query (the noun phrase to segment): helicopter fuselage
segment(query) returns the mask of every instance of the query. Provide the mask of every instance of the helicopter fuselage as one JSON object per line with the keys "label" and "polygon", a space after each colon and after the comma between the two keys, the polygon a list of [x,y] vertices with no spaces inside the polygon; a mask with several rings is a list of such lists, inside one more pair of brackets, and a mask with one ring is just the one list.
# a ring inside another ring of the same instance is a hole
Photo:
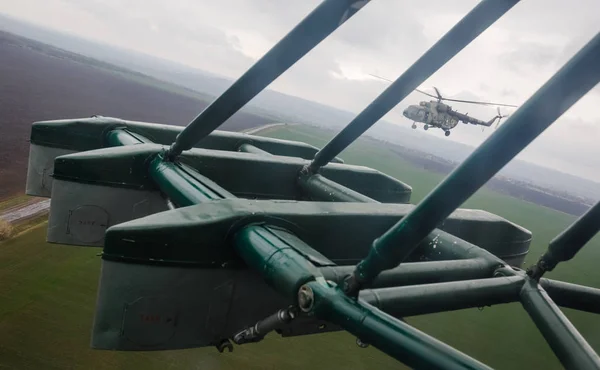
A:
{"label": "helicopter fuselage", "polygon": [[449,131],[457,125],[460,120],[455,114],[451,107],[445,104],[436,102],[422,102],[418,105],[411,105],[403,111],[403,115],[407,118],[415,122],[420,122],[425,124],[430,127],[438,127],[445,131]]}
{"label": "helicopter fuselage", "polygon": [[414,122],[411,128],[416,129],[416,122],[424,123],[424,129],[426,130],[433,126],[444,130],[446,136],[450,136],[450,130],[454,128],[461,121],[467,124],[479,125],[489,127],[494,123],[496,119],[504,117],[500,114],[489,121],[483,121],[459,112],[453,110],[449,105],[439,102],[433,101],[427,102],[423,101],[416,105],[411,105],[403,111],[403,115]]}

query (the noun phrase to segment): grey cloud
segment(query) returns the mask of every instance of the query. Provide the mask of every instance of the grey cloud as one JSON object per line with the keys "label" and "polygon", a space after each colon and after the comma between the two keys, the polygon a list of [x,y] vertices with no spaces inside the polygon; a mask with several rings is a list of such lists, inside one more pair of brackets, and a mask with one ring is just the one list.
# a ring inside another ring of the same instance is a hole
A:
{"label": "grey cloud", "polygon": [[412,50],[416,47],[421,47],[427,43],[423,25],[417,21],[412,10],[400,2],[371,2],[365,8],[346,24],[341,27],[332,37],[367,52],[380,52],[392,49],[407,50]]}
{"label": "grey cloud", "polygon": [[528,73],[533,69],[545,68],[554,66],[560,56],[561,48],[556,46],[546,45],[541,43],[531,42],[519,42],[514,44],[512,50],[506,51],[499,57],[499,61],[517,73],[522,74]]}
{"label": "grey cloud", "polygon": [[502,98],[517,98],[518,96],[518,95],[514,89],[508,88],[503,88],[499,93]]}

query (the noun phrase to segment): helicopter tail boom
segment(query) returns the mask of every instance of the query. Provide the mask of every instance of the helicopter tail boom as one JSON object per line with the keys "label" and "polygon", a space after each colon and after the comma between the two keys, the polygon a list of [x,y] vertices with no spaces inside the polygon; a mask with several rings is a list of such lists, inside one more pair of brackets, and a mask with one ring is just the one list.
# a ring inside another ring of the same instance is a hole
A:
{"label": "helicopter tail boom", "polygon": [[497,110],[498,114],[488,121],[484,121],[471,117],[466,114],[463,114],[456,112],[453,113],[462,121],[466,123],[468,123],[476,125],[480,125],[486,127],[491,127],[497,119],[497,122],[496,127],[497,127],[502,119],[503,118],[508,117],[508,115],[503,115],[500,111],[499,107],[497,107]]}

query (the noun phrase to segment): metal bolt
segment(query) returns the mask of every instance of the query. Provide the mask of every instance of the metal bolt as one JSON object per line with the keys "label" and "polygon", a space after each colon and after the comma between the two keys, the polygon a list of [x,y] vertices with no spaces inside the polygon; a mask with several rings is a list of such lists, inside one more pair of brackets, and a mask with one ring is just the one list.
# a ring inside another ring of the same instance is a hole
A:
{"label": "metal bolt", "polygon": [[348,296],[352,298],[357,298],[360,290],[360,284],[355,275],[353,274],[352,274],[345,277],[342,286],[344,293]]}
{"label": "metal bolt", "polygon": [[230,352],[234,351],[233,350],[233,344],[228,340],[230,339],[222,339],[215,345],[219,352],[222,353],[223,353],[226,348]]}
{"label": "metal bolt", "polygon": [[356,344],[361,348],[366,348],[370,345],[366,343],[360,340],[361,339],[357,337],[356,340]]}
{"label": "metal bolt", "polygon": [[303,285],[300,289],[298,293],[298,304],[300,308],[303,312],[310,312],[312,308],[314,301],[314,294],[312,290],[309,286]]}

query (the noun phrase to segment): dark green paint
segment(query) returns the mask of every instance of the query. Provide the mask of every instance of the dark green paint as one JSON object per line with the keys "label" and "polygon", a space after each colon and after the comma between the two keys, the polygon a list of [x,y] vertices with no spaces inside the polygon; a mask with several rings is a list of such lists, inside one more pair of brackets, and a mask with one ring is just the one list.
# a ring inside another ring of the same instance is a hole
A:
{"label": "dark green paint", "polygon": [[355,202],[362,202],[366,203],[371,202],[378,202],[366,196],[365,196],[360,193],[332,181],[321,175],[317,174],[312,175],[302,174],[300,177],[298,182],[304,194],[309,200],[322,201]]}
{"label": "dark green paint", "polygon": [[[94,117],[87,118],[41,121],[33,123],[30,136],[32,144],[78,151],[85,151],[103,148],[109,145],[107,139],[113,130],[123,130],[138,137],[142,137],[153,143],[165,145],[170,145],[181,132],[183,127],[153,123],[124,120],[110,117]],[[318,150],[316,147],[300,142],[275,139],[241,133],[215,130],[208,136],[198,142],[195,147],[205,149],[232,151],[237,151],[242,144],[246,143],[251,144],[274,155],[312,159]],[[342,162],[339,158],[336,162]]]}
{"label": "dark green paint", "polygon": [[315,316],[338,325],[356,336],[366,343],[370,344],[407,365],[413,368],[442,369],[489,369],[485,365],[475,360],[418,330],[360,301],[354,300],[345,295],[340,289],[329,286],[323,281],[316,281],[305,284],[313,290],[315,298],[313,312]]}
{"label": "dark green paint", "polygon": [[[181,162],[188,164],[204,175],[221,184],[237,196],[247,198],[274,199],[299,199],[303,197],[298,188],[297,182],[299,174],[307,161],[297,158],[269,156],[244,155],[228,152],[210,152],[197,149],[184,153],[180,158]],[[323,169],[322,174],[329,179],[382,202],[405,203],[409,202],[412,189],[404,183],[392,177],[369,168],[342,164],[332,164]],[[222,171],[225,167],[229,171]],[[237,176],[230,176],[233,172]]]}
{"label": "dark green paint", "polygon": [[[306,163],[303,159],[278,156],[260,156],[242,153],[201,149],[193,149],[180,156],[180,162],[189,166],[237,196],[245,198],[299,199],[303,197],[297,185],[298,173]],[[54,177],[82,182],[107,184],[113,186],[146,189],[157,188],[147,173],[150,161],[157,155],[164,152],[165,146],[154,144],[140,144],[132,146],[99,149],[58,157],[55,161]],[[347,184],[357,191],[384,202],[405,203],[410,199],[411,187],[391,177],[369,168],[342,164],[332,164],[323,169],[323,174],[332,180],[342,184]]]}
{"label": "dark green paint", "polygon": [[165,148],[155,144],[138,144],[136,145],[119,146],[76,153],[60,156],[55,159],[53,177],[57,179],[75,182],[86,183],[143,190],[157,190],[157,187],[150,177],[149,166],[153,159]]}
{"label": "dark green paint", "polygon": [[[292,247],[289,241],[273,233],[266,227],[258,225],[250,225],[237,232],[233,238],[233,244],[236,252],[246,263],[252,269],[260,272],[267,283],[291,302],[296,300],[297,293],[302,285],[320,275],[319,271],[305,258]],[[311,248],[305,245],[302,249]]]}
{"label": "dark green paint", "polygon": [[550,242],[548,249],[541,257],[537,264],[528,272],[533,278],[537,280],[547,271],[552,271],[558,263],[570,260],[576,255],[576,253],[588,243],[590,239],[594,237],[600,229],[600,202],[597,202],[594,206]]}
{"label": "dark green paint", "polygon": [[539,283],[550,296],[555,303],[561,306],[588,312],[600,314],[600,289],[574,284],[548,279],[542,278]]}
{"label": "dark green paint", "polygon": [[140,144],[145,143],[149,143],[149,140],[138,134],[134,134],[125,129],[117,129],[110,131],[107,135],[107,146],[123,146]]}
{"label": "dark green paint", "polygon": [[519,300],[519,294],[525,280],[520,276],[513,276],[509,277],[502,277],[439,283],[366,290],[360,292],[359,298],[378,308],[384,312],[396,317],[405,317],[479,307],[515,302]]}
{"label": "dark green paint", "polygon": [[167,195],[172,202],[179,207],[183,207],[201,203],[208,201],[234,197],[235,196],[218,185],[187,166],[180,163],[169,162],[165,162],[160,154],[154,158],[150,166],[149,173],[163,194]]}
{"label": "dark green paint", "polygon": [[238,150],[241,152],[263,155],[271,155],[271,154],[253,145],[246,143],[245,143],[241,145],[240,146]]}
{"label": "dark green paint", "polygon": [[[217,265],[228,263],[235,254],[227,240],[236,230],[249,224],[258,222],[285,228],[322,255],[337,264],[356,264],[369,249],[372,240],[383,231],[412,209],[412,205],[369,203],[304,202],[267,200],[225,199],[216,202],[210,202],[159,213],[116,225],[108,229],[106,234],[105,253],[116,258],[121,255],[125,259],[143,262],[162,260],[166,263]],[[417,249],[412,259],[417,261],[449,258],[457,259],[487,258],[489,262],[498,266],[504,263],[476,246],[440,230],[433,237],[434,243],[427,240]],[[461,224],[457,237],[462,233],[469,234],[470,229],[485,229],[486,223],[494,223],[500,228],[506,228],[509,238],[511,226],[500,218],[490,219],[489,215],[478,221],[471,215],[464,221],[459,210],[454,216],[450,216],[445,225]],[[527,251],[529,243],[516,243],[511,239],[501,239],[479,245],[484,249],[487,245],[496,256],[515,254],[513,248]],[[190,192],[199,191],[185,182],[180,188]],[[517,240],[529,239],[530,235],[524,233]],[[485,241],[485,234],[478,234],[481,241]],[[180,181],[185,181],[187,175],[183,174]],[[199,194],[196,199],[203,202]],[[443,252],[450,249],[453,253]],[[165,244],[170,247],[161,248]]]}
{"label": "dark green paint", "polygon": [[[443,229],[435,229],[423,239],[406,261],[414,261],[414,255],[421,256],[422,260],[447,260],[458,259],[481,258],[497,265],[508,263],[513,266],[520,266],[529,250],[531,235],[528,231],[515,228],[511,223],[498,222],[489,217],[483,217],[478,220],[473,217],[464,217],[460,209],[453,213],[459,216],[460,222],[452,222],[452,214],[442,226]],[[488,231],[491,235],[502,235],[495,239],[489,239]]]}
{"label": "dark green paint", "polygon": [[524,307],[554,352],[565,368],[570,369],[600,369],[600,359],[590,346],[550,298],[544,290],[540,288],[536,281],[532,279],[528,279],[523,287],[521,293],[521,301]]}
{"label": "dark green paint", "polygon": [[483,185],[525,147],[540,134],[581,97],[597,84],[600,79],[600,69],[597,64],[600,57],[600,34],[598,34],[546,83],[493,134],[478,148],[416,207],[412,212],[379,238],[373,242],[373,247],[366,259],[359,264],[350,282],[353,290],[362,284],[372,280],[383,270],[395,267],[410,255],[417,244],[441,222]]}
{"label": "dark green paint", "polygon": [[328,163],[384,116],[428,78],[509,10],[516,4],[519,0],[485,0],[480,2],[460,21],[437,42],[374,100],[322,149],[316,155],[310,166],[311,172],[315,172],[321,167]]}
{"label": "dark green paint", "polygon": [[207,136],[216,129],[290,67],[357,12],[368,0],[359,2],[352,0],[325,0],[309,14],[293,29],[275,45],[212,103],[199,114],[181,133],[171,147],[169,155],[178,156],[183,151],[192,148],[196,142]]}
{"label": "dark green paint", "polygon": [[[423,262],[413,262],[400,265],[396,268],[384,271],[372,282],[371,288],[380,288],[406,286],[410,285],[440,283],[442,282],[481,279],[492,277],[495,270],[498,264],[482,259],[467,259],[465,260],[431,261]],[[333,267],[323,267],[319,270],[326,280],[330,280],[338,284],[342,284],[345,277],[353,272],[356,266],[337,266]]]}

